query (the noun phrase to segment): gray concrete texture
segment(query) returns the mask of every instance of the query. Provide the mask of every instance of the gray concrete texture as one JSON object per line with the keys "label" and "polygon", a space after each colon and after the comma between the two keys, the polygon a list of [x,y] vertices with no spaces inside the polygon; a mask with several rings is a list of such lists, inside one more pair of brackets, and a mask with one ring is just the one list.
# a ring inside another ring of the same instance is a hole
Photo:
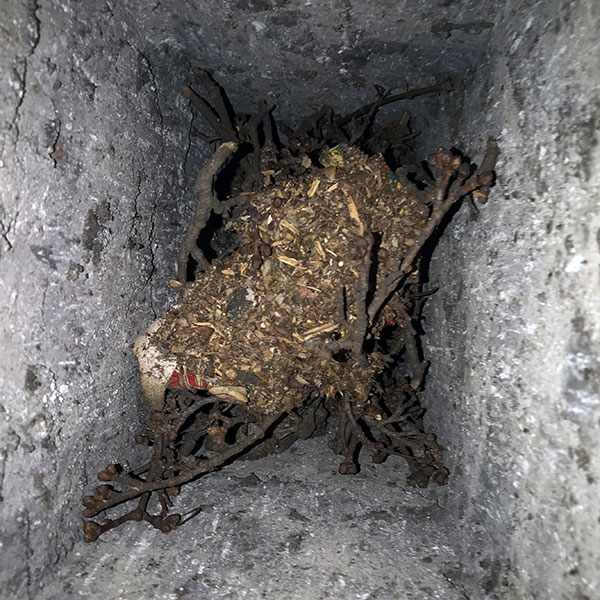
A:
{"label": "gray concrete texture", "polygon": [[[598,349],[600,334],[600,243],[598,126],[600,105],[600,5],[593,0],[536,2],[289,0],[154,2],[2,0],[0,15],[0,337],[0,598],[353,598],[374,599],[431,598],[600,599],[600,410]],[[422,155],[442,144],[458,147],[478,159],[490,134],[502,147],[497,187],[474,223],[463,209],[446,229],[429,267],[430,283],[441,287],[427,304],[425,352],[433,363],[423,399],[428,408],[428,426],[442,441],[452,474],[448,487],[417,491],[404,488],[401,462],[365,467],[357,477],[340,477],[323,439],[311,440],[287,455],[236,464],[201,480],[181,501],[205,509],[184,527],[168,536],[133,524],[90,546],[80,542],[80,496],[106,462],[137,457],[132,438],[144,413],[130,349],[132,338],[173,300],[165,281],[174,273],[174,255],[195,202],[191,183],[208,149],[190,135],[192,124],[202,129],[179,90],[197,64],[212,70],[238,107],[249,110],[263,97],[277,104],[279,117],[293,121],[322,101],[347,112],[373,97],[372,86],[426,85],[442,74],[454,77],[455,92],[416,100],[382,111],[383,119],[411,109]]]}

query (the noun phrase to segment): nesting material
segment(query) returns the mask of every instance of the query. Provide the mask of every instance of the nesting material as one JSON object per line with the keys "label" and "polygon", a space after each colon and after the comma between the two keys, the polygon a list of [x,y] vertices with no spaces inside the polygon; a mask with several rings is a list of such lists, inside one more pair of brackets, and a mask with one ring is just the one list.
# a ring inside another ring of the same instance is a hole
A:
{"label": "nesting material", "polygon": [[391,267],[391,256],[405,255],[427,220],[430,209],[393,175],[380,157],[369,157],[353,147],[339,146],[322,151],[318,165],[313,164],[304,175],[292,177],[275,171],[264,174],[273,182],[262,191],[248,195],[248,202],[226,226],[239,238],[239,247],[228,256],[212,262],[207,271],[198,273],[195,282],[182,287],[179,303],[162,315],[151,340],[166,359],[176,363],[180,372],[195,375],[195,387],[208,387],[212,393],[228,396],[231,401],[247,403],[249,410],[266,413],[287,410],[302,403],[310,391],[316,389],[325,396],[345,392],[349,397],[366,398],[375,373],[381,369],[381,358],[373,352],[362,364],[354,357],[334,351],[344,345],[365,305],[364,268],[374,271],[365,261],[367,233],[373,234],[378,278],[384,277]]}
{"label": "nesting material", "polygon": [[[224,90],[201,68],[194,73],[206,91],[208,101],[186,86],[186,95],[211,126],[219,145],[197,176],[195,188],[199,198],[177,258],[177,278],[170,283],[181,292],[178,303],[158,318],[134,343],[143,391],[151,413],[136,443],[152,446],[148,463],[136,471],[112,462],[97,474],[101,484],[83,498],[84,539],[92,542],[104,533],[127,522],[142,520],[167,533],[188,520],[170,509],[179,487],[238,458],[254,458],[287,450],[295,441],[323,433],[328,413],[337,415],[337,430],[327,446],[342,458],[338,470],[342,475],[358,473],[361,448],[369,451],[375,464],[395,455],[407,460],[409,485],[446,484],[449,473],[434,435],[425,431],[416,391],[422,387],[428,363],[421,356],[416,328],[425,292],[418,270],[423,246],[434,241],[440,225],[458,203],[476,192],[484,202],[494,181],[493,168],[500,149],[491,139],[479,168],[459,153],[440,148],[427,158],[428,168],[415,170],[419,186],[401,179],[412,163],[402,159],[409,133],[407,112],[400,122],[374,130],[374,115],[384,103],[448,89],[444,83],[395,95],[379,87],[377,100],[343,118],[325,104],[294,129],[282,125],[288,146],[279,144],[271,104],[260,102],[255,116],[238,115],[229,109]],[[208,223],[212,213],[223,216],[225,225],[201,246],[222,252],[215,260],[197,246],[198,236],[211,236]],[[237,153],[220,181],[228,181],[232,196],[224,201],[215,198],[215,175]],[[93,521],[93,517],[136,498],[137,506],[116,518]],[[400,166],[395,175],[383,162],[379,150]],[[198,267],[193,283],[188,281],[190,259]],[[403,132],[395,142],[388,139],[390,131]]]}

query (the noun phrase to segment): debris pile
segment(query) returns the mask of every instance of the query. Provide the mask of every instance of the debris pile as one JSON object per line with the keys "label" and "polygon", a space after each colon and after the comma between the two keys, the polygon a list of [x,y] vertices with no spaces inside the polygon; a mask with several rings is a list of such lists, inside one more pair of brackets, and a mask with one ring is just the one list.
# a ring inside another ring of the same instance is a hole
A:
{"label": "debris pile", "polygon": [[[297,177],[276,173],[269,174],[273,182],[263,190],[249,194],[246,203],[226,226],[240,245],[229,255],[214,261],[207,270],[199,273],[192,285],[182,286],[180,302],[161,317],[160,326],[153,335],[163,354],[176,358],[177,368],[212,386],[231,386],[231,399],[247,403],[250,411],[267,412],[287,410],[301,405],[312,389],[329,398],[339,394],[366,399],[374,376],[384,365],[377,351],[363,357],[349,352],[357,348],[356,325],[367,309],[368,291],[392,271],[392,256],[406,255],[426,223],[430,209],[401,183],[392,179],[380,157],[368,157],[355,147],[334,147],[323,152],[322,163],[336,162],[335,166],[310,165],[304,175]],[[392,307],[388,307],[379,318],[381,325],[394,316]],[[378,336],[377,326],[369,335]]]}
{"label": "debris pile", "polygon": [[[411,485],[426,486],[430,478],[443,485],[449,475],[434,435],[424,431],[416,392],[422,387],[427,366],[420,353],[416,326],[425,295],[419,269],[422,250],[454,205],[475,193],[484,201],[494,180],[492,170],[499,150],[492,140],[479,169],[462,156],[441,148],[428,158],[429,169],[408,179],[402,164],[386,165],[386,157],[398,162],[411,136],[407,112],[399,123],[374,130],[374,113],[392,97],[379,87],[377,101],[346,117],[337,117],[329,107],[321,107],[295,130],[283,128],[288,145],[279,144],[269,104],[260,103],[257,115],[246,117],[233,114],[223,91],[205,70],[195,72],[207,91],[207,101],[186,86],[185,93],[216,132],[209,140],[220,144],[197,178],[198,205],[179,253],[177,278],[169,283],[179,291],[179,301],[135,340],[134,352],[139,361],[142,390],[153,413],[137,442],[152,446],[149,463],[137,471],[126,472],[119,465],[110,463],[98,476],[104,483],[83,500],[86,518],[138,497],[137,507],[117,518],[85,522],[84,537],[89,541],[129,520],[144,520],[166,532],[182,524],[181,515],[169,513],[179,486],[236,458],[254,458],[287,449],[294,441],[323,433],[328,415],[337,416],[338,430],[329,447],[342,457],[339,473],[357,473],[360,448],[369,450],[375,463],[395,454],[408,460]],[[207,256],[197,245],[200,236],[223,240],[219,256]],[[218,198],[214,190],[228,160],[237,167],[228,176],[228,197]],[[207,225],[212,214],[222,216],[222,226],[213,232]],[[154,492],[161,509],[152,515],[147,508]],[[420,91],[424,94],[448,88],[446,82]],[[401,140],[389,141],[389,131],[402,132]],[[194,281],[188,281],[189,266],[195,267]],[[420,92],[414,90],[399,97],[412,98]]]}

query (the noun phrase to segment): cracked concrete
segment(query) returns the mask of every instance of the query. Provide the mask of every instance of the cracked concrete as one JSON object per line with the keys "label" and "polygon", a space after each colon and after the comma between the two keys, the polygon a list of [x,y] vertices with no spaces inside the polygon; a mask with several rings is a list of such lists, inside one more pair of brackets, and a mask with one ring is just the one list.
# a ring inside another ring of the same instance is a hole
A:
{"label": "cracked concrete", "polygon": [[30,38],[29,43],[30,46],[25,56],[21,57],[22,68],[20,73],[17,71],[20,82],[18,100],[15,107],[13,120],[14,134],[14,142],[15,150],[19,141],[20,133],[21,110],[24,102],[28,84],[28,72],[31,60],[36,50],[40,40],[40,21],[37,13],[39,6],[37,0],[33,0],[25,5],[28,12],[26,29],[27,33]]}
{"label": "cracked concrete", "polygon": [[[2,28],[2,66],[9,79],[1,88],[0,119],[4,148],[0,165],[1,274],[0,309],[2,348],[0,431],[2,486],[1,555],[11,557],[0,569],[1,597],[34,597],[37,584],[79,536],[79,507],[74,499],[103,460],[89,450],[105,446],[110,453],[124,453],[138,424],[138,389],[129,348],[132,338],[166,305],[169,291],[164,282],[172,272],[172,258],[183,223],[178,214],[185,210],[183,161],[188,131],[164,125],[189,120],[187,103],[162,99],[146,62],[106,18],[82,14],[76,6],[13,2],[5,9],[10,18]],[[101,56],[79,38],[84,31],[107,40],[106,53]],[[127,74],[120,83],[106,77],[106,59],[115,60],[115,68]],[[197,149],[197,161],[205,149]]]}
{"label": "cracked concrete", "polygon": [[[5,0],[0,25],[0,282],[0,594],[1,598],[125,597],[292,598],[458,598],[593,599],[600,588],[597,566],[600,561],[600,469],[598,376],[600,224],[598,220],[599,14],[596,2],[383,1],[366,5],[358,0],[269,0],[175,3]],[[80,545],[79,497],[108,460],[137,459],[132,439],[143,411],[129,345],[134,336],[171,301],[166,280],[174,274],[174,255],[194,205],[193,180],[208,151],[191,133],[205,124],[192,114],[180,91],[196,64],[210,68],[238,106],[250,112],[261,97],[276,104],[278,115],[295,120],[323,101],[348,111],[372,99],[372,86],[428,85],[438,76],[454,77],[456,91],[385,108],[387,120],[409,108],[413,114],[421,157],[440,144],[455,145],[477,158],[489,134],[498,138],[502,151],[498,186],[475,223],[462,210],[448,227],[428,269],[431,282],[441,290],[427,302],[427,354],[432,363],[426,394],[430,427],[443,441],[452,474],[449,488],[416,492],[402,488],[393,462],[352,480],[332,475],[323,441],[316,439],[289,456],[236,466],[205,478],[193,492],[206,504],[204,513],[170,537],[133,527],[96,546]]]}

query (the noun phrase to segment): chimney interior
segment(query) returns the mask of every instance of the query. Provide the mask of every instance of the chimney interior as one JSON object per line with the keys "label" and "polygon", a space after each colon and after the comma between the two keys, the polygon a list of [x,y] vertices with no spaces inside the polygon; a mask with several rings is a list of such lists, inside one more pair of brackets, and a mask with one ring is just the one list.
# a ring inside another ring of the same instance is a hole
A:
{"label": "chimney interior", "polygon": [[[0,128],[0,330],[0,597],[5,598],[336,598],[541,598],[593,600],[600,589],[600,410],[598,345],[600,336],[600,247],[598,119],[600,108],[599,8],[595,1],[491,1],[240,0],[171,2],[63,0],[5,0],[0,29]],[[80,496],[105,464],[125,455],[137,459],[134,441],[143,412],[131,340],[175,299],[165,282],[174,275],[177,250],[195,204],[193,181],[211,149],[191,133],[203,124],[180,91],[196,65],[210,70],[239,108],[251,113],[261,98],[275,104],[278,117],[296,122],[322,102],[346,113],[373,99],[373,84],[400,90],[450,76],[455,90],[391,105],[381,111],[381,122],[410,111],[421,159],[439,146],[456,147],[478,162],[490,135],[499,143],[498,183],[473,222],[465,205],[447,226],[429,265],[430,284],[440,288],[426,303],[424,354],[432,362],[423,394],[428,429],[438,435],[451,476],[447,487],[406,489],[401,459],[364,467],[356,477],[336,474],[337,461],[320,438],[296,445],[286,454],[235,464],[203,478],[183,493],[182,504],[203,509],[193,520],[169,535],[131,525],[90,546],[81,542]]]}

